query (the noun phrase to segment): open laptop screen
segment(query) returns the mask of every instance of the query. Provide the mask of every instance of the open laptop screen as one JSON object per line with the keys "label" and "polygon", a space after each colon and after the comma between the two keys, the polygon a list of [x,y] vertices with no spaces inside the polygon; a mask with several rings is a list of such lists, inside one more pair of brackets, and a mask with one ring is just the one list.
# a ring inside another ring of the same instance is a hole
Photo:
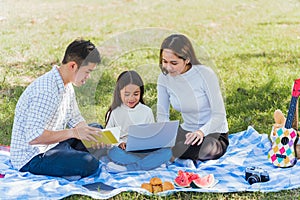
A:
{"label": "open laptop screen", "polygon": [[129,126],[128,133],[128,137],[126,145],[126,151],[136,151],[161,148],[172,147],[175,145],[176,138],[179,124],[179,120],[175,120],[177,121],[162,122],[146,124],[133,125]]}

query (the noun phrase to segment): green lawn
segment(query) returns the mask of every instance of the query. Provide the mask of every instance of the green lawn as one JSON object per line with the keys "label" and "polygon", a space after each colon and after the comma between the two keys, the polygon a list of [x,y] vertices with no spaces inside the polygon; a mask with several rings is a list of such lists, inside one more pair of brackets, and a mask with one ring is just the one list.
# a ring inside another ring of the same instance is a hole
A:
{"label": "green lawn", "polygon": [[[28,84],[36,78],[50,69],[52,64],[60,64],[66,45],[76,38],[81,36],[94,42],[100,49],[103,56],[103,62],[90,80],[84,87],[77,90],[81,110],[88,122],[95,121],[103,124],[105,111],[110,103],[116,77],[124,69],[134,69],[141,73],[145,82],[146,91],[145,98],[147,104],[155,110],[156,96],[156,78],[159,72],[158,63],[158,48],[165,36],[173,32],[185,33],[193,42],[201,62],[213,67],[219,76],[227,111],[230,133],[234,133],[244,130],[251,124],[259,133],[269,133],[273,122],[273,111],[278,108],[287,113],[290,100],[291,88],[293,80],[300,77],[300,21],[300,0],[279,1],[275,0],[216,0],[212,1],[204,0],[171,0],[167,1],[157,0],[150,1],[144,0],[118,0],[60,1],[56,0],[50,1],[27,0],[29,1],[0,0],[0,79],[0,144],[9,145],[15,107],[17,100]],[[134,193],[122,193],[113,199],[271,199],[293,199],[300,195],[300,189],[272,193],[249,192],[241,193],[218,194],[208,193],[179,193],[166,197],[149,197]],[[72,196],[66,199],[91,199],[83,196]],[[178,118],[179,114],[172,110],[172,118]]]}

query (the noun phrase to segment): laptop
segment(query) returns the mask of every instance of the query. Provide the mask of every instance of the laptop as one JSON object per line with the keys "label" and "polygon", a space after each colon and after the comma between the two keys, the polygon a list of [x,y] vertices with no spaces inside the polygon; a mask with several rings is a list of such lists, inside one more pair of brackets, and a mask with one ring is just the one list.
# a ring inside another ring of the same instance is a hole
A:
{"label": "laptop", "polygon": [[175,144],[179,123],[178,119],[175,121],[161,122],[145,124],[131,125],[128,129],[128,136],[126,146],[126,151],[140,151],[154,149],[170,147],[173,147]]}

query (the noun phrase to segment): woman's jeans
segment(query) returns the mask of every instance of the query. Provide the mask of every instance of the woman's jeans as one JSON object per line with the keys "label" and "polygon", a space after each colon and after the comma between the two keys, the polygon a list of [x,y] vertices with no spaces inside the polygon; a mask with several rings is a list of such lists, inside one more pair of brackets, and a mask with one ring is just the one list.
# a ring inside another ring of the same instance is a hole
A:
{"label": "woman's jeans", "polygon": [[187,131],[183,129],[179,125],[178,133],[176,139],[176,143],[174,147],[172,148],[173,156],[176,157],[183,159],[188,159],[204,161],[207,160],[212,160],[217,159],[224,155],[226,151],[229,144],[228,135],[228,133],[212,133],[207,135],[203,138],[203,142],[199,145],[195,144],[196,145],[188,145],[184,144],[184,143],[186,139],[186,134],[190,131]]}
{"label": "woman's jeans", "polygon": [[68,176],[78,176],[85,177],[91,175],[97,171],[99,166],[99,161],[88,152],[81,141],[73,138],[65,141],[61,142],[56,146],[42,154],[40,154],[34,157],[24,166],[20,170],[22,173],[27,171],[39,175],[46,175],[59,177]]}
{"label": "woman's jeans", "polygon": [[170,148],[164,148],[145,151],[133,152],[128,152],[116,146],[115,146],[110,149],[108,153],[108,157],[115,163],[120,165],[124,165],[127,169],[128,171],[143,170],[150,170],[156,168],[169,161],[172,155],[172,152]]}

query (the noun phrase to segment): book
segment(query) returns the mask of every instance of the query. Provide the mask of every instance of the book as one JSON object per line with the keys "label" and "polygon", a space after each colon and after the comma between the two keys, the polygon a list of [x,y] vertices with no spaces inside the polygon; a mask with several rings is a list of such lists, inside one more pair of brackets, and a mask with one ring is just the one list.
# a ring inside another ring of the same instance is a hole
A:
{"label": "book", "polygon": [[[97,139],[98,143],[99,144],[103,143],[104,144],[115,144],[119,142],[120,134],[120,128],[118,127],[114,127],[110,128],[102,129],[102,132],[98,135],[100,136],[94,135],[92,136]],[[82,140],[83,143],[87,149],[91,148],[96,145],[96,142],[92,141]]]}

